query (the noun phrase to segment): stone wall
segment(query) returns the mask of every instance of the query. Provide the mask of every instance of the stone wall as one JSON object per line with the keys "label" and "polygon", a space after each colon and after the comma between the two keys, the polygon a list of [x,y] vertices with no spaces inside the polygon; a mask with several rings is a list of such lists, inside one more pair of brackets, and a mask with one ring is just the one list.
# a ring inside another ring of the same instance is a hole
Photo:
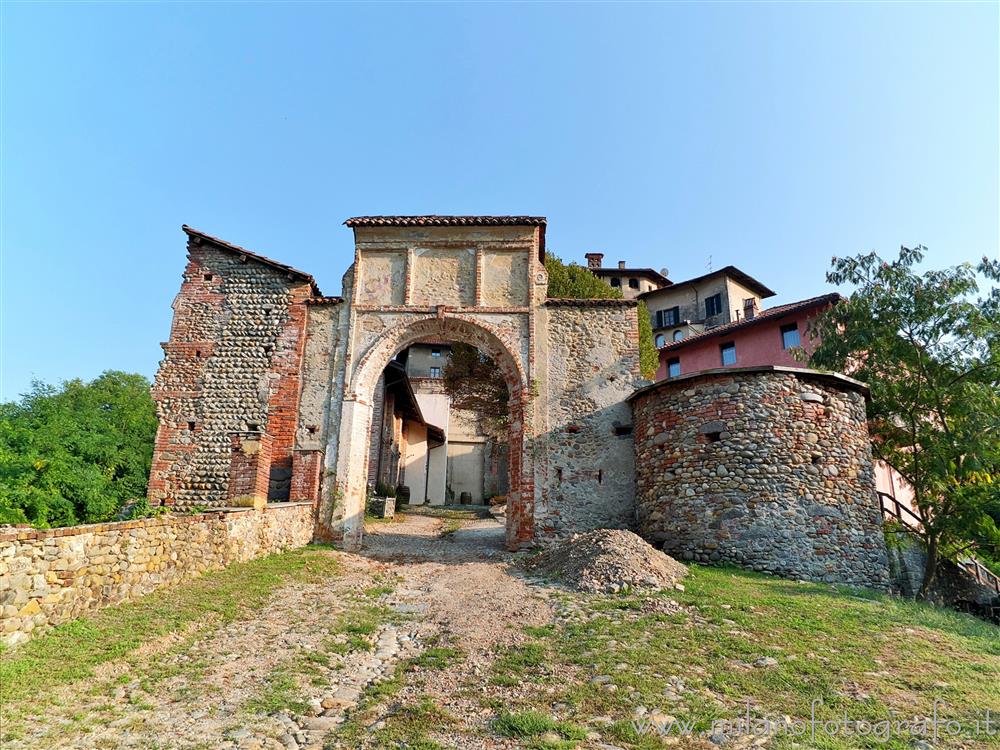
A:
{"label": "stone wall", "polygon": [[664,381],[641,390],[633,398],[637,483],[636,500],[640,533],[679,559],[727,563],[782,576],[883,588],[888,587],[888,566],[879,505],[876,501],[863,385],[842,376],[776,367],[717,369]]}
{"label": "stone wall", "polygon": [[[951,561],[943,560],[938,563],[937,574],[931,588],[930,599],[940,605],[950,606],[963,602],[973,602],[984,605],[1000,601],[1000,593],[987,584],[978,582],[971,574]],[[908,598],[916,597],[921,586],[926,560],[926,551],[917,537],[910,533],[898,532],[892,535],[893,539],[888,551],[893,592]]]}
{"label": "stone wall", "polygon": [[640,383],[636,302],[623,300],[548,300],[540,317],[539,330],[544,332],[545,356],[537,358],[539,376],[537,402],[541,430],[534,440],[538,497],[535,510],[536,537],[541,540],[600,527],[620,528],[634,525],[635,468],[632,437],[632,414],[626,399]]}
{"label": "stone wall", "polygon": [[262,510],[236,509],[191,515],[171,514],[157,518],[43,530],[28,529],[0,530],[0,631],[5,644],[14,645],[44,629],[110,605],[135,598],[207,571],[310,543],[313,533],[313,512],[312,503],[291,503],[269,506]]}

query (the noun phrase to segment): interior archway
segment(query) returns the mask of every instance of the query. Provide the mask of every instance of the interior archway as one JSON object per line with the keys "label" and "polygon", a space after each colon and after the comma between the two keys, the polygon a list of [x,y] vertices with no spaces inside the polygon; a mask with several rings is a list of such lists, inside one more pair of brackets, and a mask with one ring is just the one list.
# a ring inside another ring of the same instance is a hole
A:
{"label": "interior archway", "polygon": [[364,508],[368,478],[368,443],[372,425],[374,392],[383,371],[397,353],[415,343],[430,337],[472,345],[496,363],[508,388],[510,413],[506,542],[509,549],[518,549],[531,540],[533,535],[534,494],[531,463],[526,453],[525,427],[528,387],[521,359],[504,340],[481,322],[453,316],[428,316],[415,319],[403,325],[396,324],[377,338],[357,363],[344,397],[344,418],[351,420],[350,429],[342,431],[339,449],[337,486],[343,501],[343,540],[346,547],[359,547],[362,541]]}

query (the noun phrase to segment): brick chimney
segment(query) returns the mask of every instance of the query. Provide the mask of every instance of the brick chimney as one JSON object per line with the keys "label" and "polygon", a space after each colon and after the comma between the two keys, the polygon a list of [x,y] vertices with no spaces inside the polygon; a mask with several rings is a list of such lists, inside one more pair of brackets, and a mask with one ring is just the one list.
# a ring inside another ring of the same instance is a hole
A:
{"label": "brick chimney", "polygon": [[619,262],[618,260],[618,268],[623,271],[626,267],[626,263],[624,260],[620,260]]}
{"label": "brick chimney", "polygon": [[743,315],[746,320],[754,319],[758,311],[757,306],[757,301],[755,297],[750,298],[745,298],[743,301]]}
{"label": "brick chimney", "polygon": [[584,254],[587,261],[587,267],[593,269],[601,268],[601,266],[604,255],[603,253],[592,252]]}

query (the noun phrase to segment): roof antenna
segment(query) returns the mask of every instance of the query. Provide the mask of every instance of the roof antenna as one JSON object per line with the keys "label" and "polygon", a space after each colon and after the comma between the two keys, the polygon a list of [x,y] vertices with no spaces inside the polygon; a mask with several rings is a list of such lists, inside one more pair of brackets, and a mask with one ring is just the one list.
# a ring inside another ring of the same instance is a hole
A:
{"label": "roof antenna", "polygon": [[708,272],[712,272],[712,267],[713,263],[712,260],[712,256],[713,255],[709,254],[706,266]]}

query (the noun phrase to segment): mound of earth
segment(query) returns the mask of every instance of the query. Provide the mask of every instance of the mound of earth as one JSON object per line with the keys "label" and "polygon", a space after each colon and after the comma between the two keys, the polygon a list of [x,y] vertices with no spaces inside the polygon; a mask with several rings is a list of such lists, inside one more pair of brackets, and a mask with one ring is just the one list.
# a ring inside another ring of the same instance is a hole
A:
{"label": "mound of earth", "polygon": [[644,590],[673,589],[688,572],[685,566],[652,546],[631,531],[601,529],[583,534],[578,534],[526,560],[523,567],[532,574],[556,579],[572,588],[589,592],[617,592],[625,589]]}

